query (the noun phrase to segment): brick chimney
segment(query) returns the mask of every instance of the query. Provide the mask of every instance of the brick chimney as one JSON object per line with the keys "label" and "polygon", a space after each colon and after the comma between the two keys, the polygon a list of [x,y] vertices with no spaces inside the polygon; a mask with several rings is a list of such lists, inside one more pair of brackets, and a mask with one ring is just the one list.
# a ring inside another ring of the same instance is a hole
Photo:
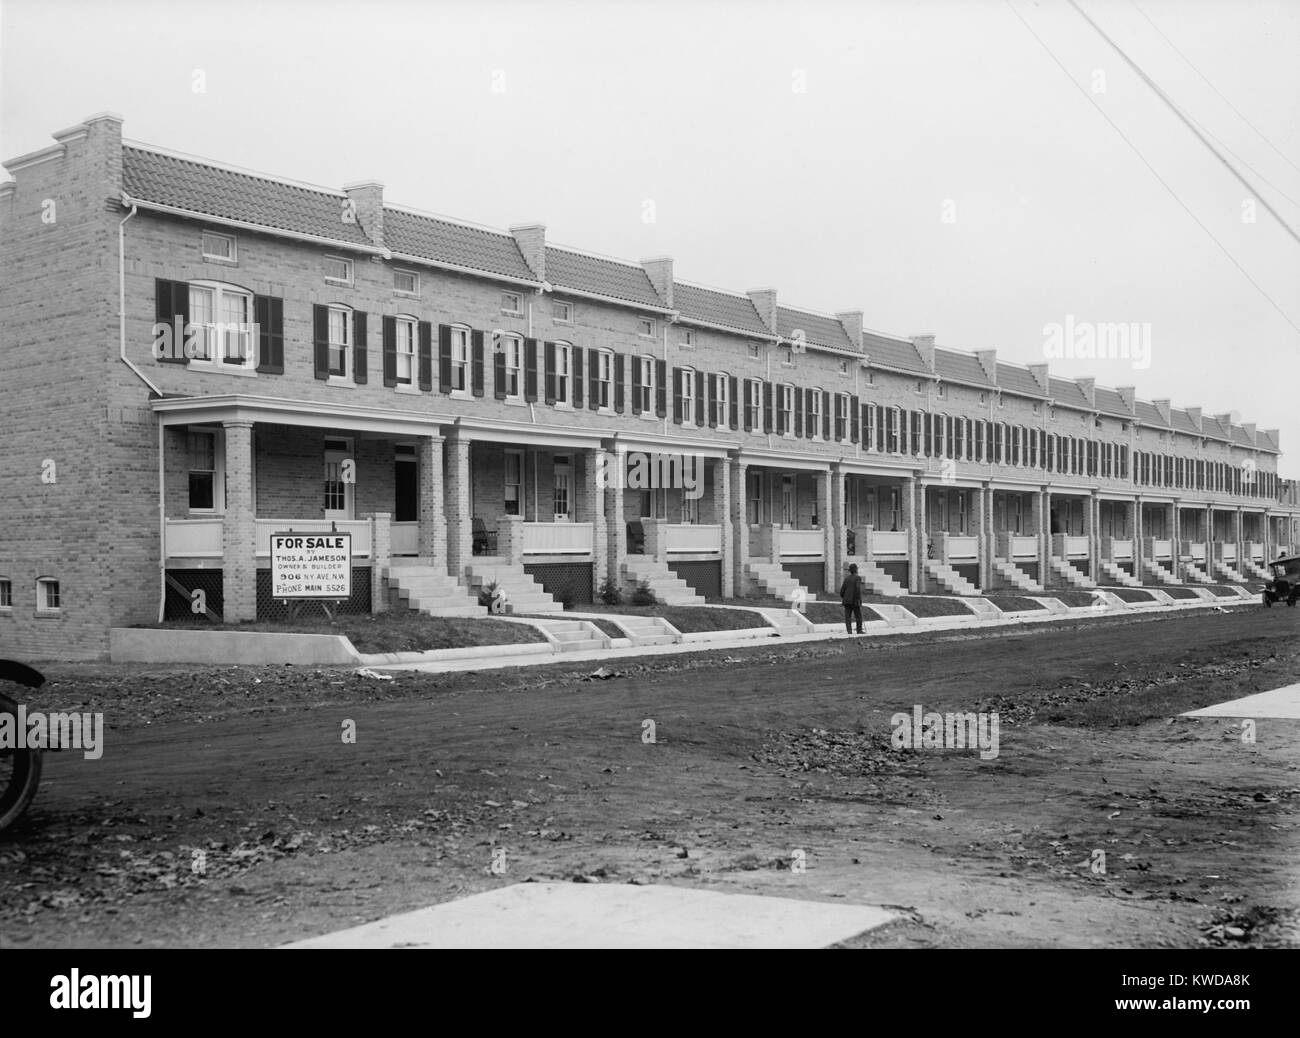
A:
{"label": "brick chimney", "polygon": [[1116,392],[1124,403],[1130,414],[1136,414],[1136,389],[1132,386],[1126,387],[1117,387]]}
{"label": "brick chimney", "polygon": [[935,334],[930,334],[910,336],[910,338],[926,369],[931,373],[935,373]]}
{"label": "brick chimney", "polygon": [[509,229],[516,242],[526,264],[539,282],[546,282],[546,276],[545,251],[546,253],[545,225],[539,223],[511,226]]}
{"label": "brick chimney", "polygon": [[974,355],[979,362],[987,378],[992,382],[996,384],[997,380],[997,351],[993,349],[974,350]]}
{"label": "brick chimney", "polygon": [[1202,430],[1202,408],[1198,406],[1194,407],[1189,406],[1184,408],[1185,411],[1198,431]]}
{"label": "brick chimney", "polygon": [[367,180],[345,184],[343,189],[355,207],[356,220],[365,234],[376,247],[384,249],[383,183],[373,180]]}
{"label": "brick chimney", "polygon": [[1153,400],[1152,403],[1157,410],[1162,420],[1166,426],[1172,425],[1171,414],[1171,400],[1167,398]]}
{"label": "brick chimney", "polygon": [[1257,427],[1255,423],[1244,423],[1240,426],[1245,432],[1252,444],[1257,444]]}
{"label": "brick chimney", "polygon": [[673,261],[671,257],[656,257],[642,260],[641,264],[660,298],[668,309],[674,309],[673,294]]}
{"label": "brick chimney", "polygon": [[1280,438],[1280,430],[1276,428],[1263,430],[1264,436],[1270,440],[1274,447],[1280,447],[1279,436]]}
{"label": "brick chimney", "polygon": [[858,351],[863,349],[863,327],[864,314],[860,310],[837,312],[835,316]]}
{"label": "brick chimney", "polygon": [[1095,377],[1079,377],[1075,379],[1076,383],[1091,407],[1096,407],[1096,402],[1095,386],[1096,382]]}
{"label": "brick chimney", "polygon": [[1045,363],[1027,364],[1027,369],[1044,395],[1050,395],[1049,369],[1049,365]]}
{"label": "brick chimney", "polygon": [[746,291],[753,303],[763,324],[773,336],[777,334],[777,291],[773,287]]}

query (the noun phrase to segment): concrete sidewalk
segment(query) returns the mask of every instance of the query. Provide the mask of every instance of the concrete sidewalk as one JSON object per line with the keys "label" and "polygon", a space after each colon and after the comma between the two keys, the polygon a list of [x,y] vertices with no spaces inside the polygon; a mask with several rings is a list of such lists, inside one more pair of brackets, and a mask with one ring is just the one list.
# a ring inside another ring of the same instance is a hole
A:
{"label": "concrete sidewalk", "polygon": [[580,948],[803,949],[823,948],[889,922],[895,916],[878,907],[709,891],[676,886],[547,882],[516,884],[283,946],[298,949],[323,948],[521,948],[576,949]]}
{"label": "concrete sidewalk", "polygon": [[1183,714],[1189,717],[1215,717],[1289,719],[1300,719],[1300,684],[1295,684],[1252,695]]}

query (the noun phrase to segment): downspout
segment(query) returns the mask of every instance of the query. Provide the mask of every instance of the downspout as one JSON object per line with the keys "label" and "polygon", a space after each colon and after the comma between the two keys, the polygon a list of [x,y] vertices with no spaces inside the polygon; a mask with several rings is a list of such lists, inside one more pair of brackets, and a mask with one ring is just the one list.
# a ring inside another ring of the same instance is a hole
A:
{"label": "downspout", "polygon": [[160,419],[158,423],[158,485],[159,489],[158,504],[160,543],[159,566],[159,592],[158,623],[163,623],[165,618],[166,584],[166,528],[164,446],[165,428]]}

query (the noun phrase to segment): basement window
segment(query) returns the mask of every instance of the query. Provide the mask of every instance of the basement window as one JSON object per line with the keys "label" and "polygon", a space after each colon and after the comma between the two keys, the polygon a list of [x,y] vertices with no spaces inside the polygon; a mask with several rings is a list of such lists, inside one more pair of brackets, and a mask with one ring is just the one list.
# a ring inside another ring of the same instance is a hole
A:
{"label": "basement window", "polygon": [[36,581],[37,607],[37,613],[58,613],[61,609],[61,601],[60,584],[58,580],[43,576]]}
{"label": "basement window", "polygon": [[0,578],[0,610],[11,610],[13,605],[12,598],[12,581],[7,578]]}

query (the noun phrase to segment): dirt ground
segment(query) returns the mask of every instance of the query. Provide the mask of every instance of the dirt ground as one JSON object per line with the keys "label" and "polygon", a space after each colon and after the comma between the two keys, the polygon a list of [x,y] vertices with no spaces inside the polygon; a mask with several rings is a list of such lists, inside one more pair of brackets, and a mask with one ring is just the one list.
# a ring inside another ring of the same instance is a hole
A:
{"label": "dirt ground", "polygon": [[[47,755],[44,782],[27,818],[0,839],[0,947],[271,946],[518,881],[653,882],[896,907],[902,920],[849,941],[851,947],[1300,947],[1300,721],[1258,720],[1252,745],[1234,719],[1178,719],[1176,713],[1300,681],[1300,611],[1246,607],[1226,612],[1111,618],[981,631],[747,648],[607,662],[610,679],[590,679],[594,665],[564,665],[439,676],[401,672],[389,683],[342,670],[295,668],[158,668],[52,663],[30,709],[103,709],[107,744],[99,761],[72,751]],[[925,709],[999,712],[1000,756],[990,761],[966,750],[894,750],[890,716]],[[346,721],[356,722],[356,743],[342,741]]]}

